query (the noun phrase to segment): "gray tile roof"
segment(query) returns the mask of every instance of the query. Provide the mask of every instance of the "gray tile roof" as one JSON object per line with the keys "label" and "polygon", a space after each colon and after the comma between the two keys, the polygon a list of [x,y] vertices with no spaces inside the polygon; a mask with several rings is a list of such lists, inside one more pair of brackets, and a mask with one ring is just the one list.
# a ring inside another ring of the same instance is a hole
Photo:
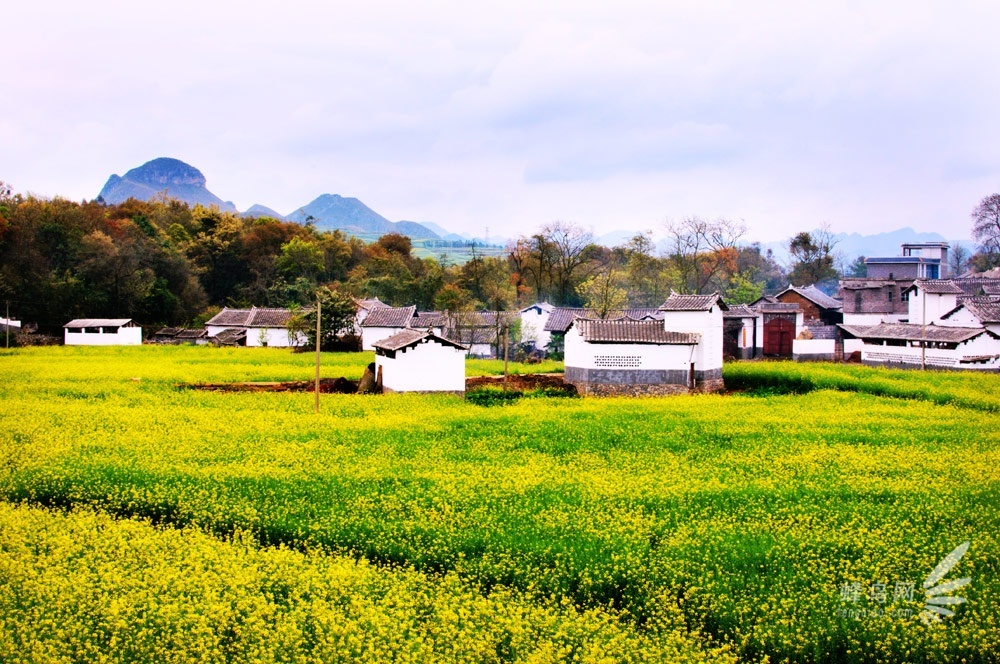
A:
{"label": "gray tile roof", "polygon": [[410,322],[410,327],[421,328],[439,327],[442,328],[447,327],[449,323],[449,317],[446,313],[440,312],[417,312]]}
{"label": "gray tile roof", "polygon": [[207,337],[207,331],[203,329],[180,329],[174,338],[179,339],[197,339]]}
{"label": "gray tile roof", "polygon": [[960,309],[965,308],[983,323],[1000,323],[1000,301],[985,297],[963,299],[958,306],[942,316],[945,320]]}
{"label": "gray tile roof", "polygon": [[211,339],[216,343],[220,345],[236,345],[245,340],[246,338],[246,330],[239,328],[228,328],[221,331]]}
{"label": "gray tile roof", "polygon": [[969,277],[957,278],[950,280],[956,285],[967,295],[987,295],[1000,294],[1000,279],[979,276],[977,277]]}
{"label": "gray tile roof", "polygon": [[573,323],[579,330],[584,341],[591,343],[624,343],[670,345],[694,345],[698,343],[701,335],[694,333],[677,332],[665,330],[663,321],[639,321],[627,318],[607,319],[599,319],[577,318]]}
{"label": "gray tile roof", "polygon": [[759,314],[746,304],[738,304],[730,307],[728,311],[723,312],[723,318],[756,318]]}
{"label": "gray tile roof", "polygon": [[724,311],[728,309],[718,292],[706,295],[702,295],[680,294],[672,292],[668,298],[659,308],[660,311],[709,311],[713,306],[717,305]]}
{"label": "gray tile roof", "polygon": [[364,299],[355,299],[355,303],[359,309],[371,310],[377,308],[383,308],[391,306],[379,300],[377,296],[376,298]]}
{"label": "gray tile roof", "polygon": [[831,309],[836,310],[842,308],[842,302],[827,295],[813,285],[799,287],[790,286],[776,296],[779,300],[784,293],[794,292],[807,299],[823,309]]}
{"label": "gray tile roof", "polygon": [[902,292],[905,293],[921,288],[928,294],[951,294],[960,295],[965,294],[964,290],[951,280],[917,280]]}
{"label": "gray tile roof", "polygon": [[[590,309],[578,308],[556,307],[550,314],[543,331],[565,333],[575,317],[590,318],[598,318],[598,313]],[[636,320],[647,319],[663,320],[663,313],[657,308],[631,308],[630,309],[618,310],[610,312],[608,318],[628,317]]]}
{"label": "gray tile roof", "polygon": [[393,327],[404,328],[410,325],[412,319],[417,311],[415,306],[407,307],[390,307],[376,308],[370,311],[368,315],[361,324],[361,327]]}
{"label": "gray tile roof", "polygon": [[284,327],[291,316],[289,309],[277,308],[261,308],[253,307],[246,323],[246,327],[263,328],[267,328]]}
{"label": "gray tile roof", "polygon": [[236,309],[222,308],[224,309],[214,316],[205,323],[206,326],[219,326],[226,327],[245,326],[250,317],[251,309]]}
{"label": "gray tile roof", "polygon": [[173,338],[184,329],[182,328],[170,327],[166,327],[161,329],[154,333],[154,337],[169,338]]}
{"label": "gray tile roof", "polygon": [[122,327],[132,324],[132,319],[74,319],[64,325],[64,328],[77,329],[91,327]]}
{"label": "gray tile roof", "polygon": [[983,328],[947,327],[932,325],[927,325],[924,331],[921,325],[895,323],[882,323],[872,326],[850,325],[838,325],[841,329],[853,336],[867,340],[900,340],[915,341],[923,339],[943,342],[960,343],[976,337],[987,331]]}
{"label": "gray tile roof", "polygon": [[435,341],[438,343],[460,349],[467,350],[467,347],[455,341],[436,335],[431,332],[412,329],[406,329],[392,335],[373,344],[376,350],[391,351],[397,351],[406,348],[415,346],[428,341]]}
{"label": "gray tile roof", "polygon": [[[249,309],[233,309],[225,308],[205,323],[206,326],[261,328],[275,328],[284,327],[291,316],[290,310],[283,308],[263,308],[253,307]],[[303,309],[304,313],[312,309]]]}
{"label": "gray tile roof", "polygon": [[474,345],[487,344],[492,345],[497,343],[497,330],[492,327],[478,326],[480,327],[460,327],[448,329],[447,337],[464,345]]}

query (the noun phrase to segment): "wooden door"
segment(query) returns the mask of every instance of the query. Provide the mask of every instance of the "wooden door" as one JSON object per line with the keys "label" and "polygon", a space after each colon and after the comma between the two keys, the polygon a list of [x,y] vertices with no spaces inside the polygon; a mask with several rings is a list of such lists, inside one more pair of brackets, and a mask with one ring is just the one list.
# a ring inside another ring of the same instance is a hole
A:
{"label": "wooden door", "polygon": [[786,318],[775,318],[764,324],[764,340],[763,353],[768,356],[787,357],[792,357],[792,341],[794,337],[795,324]]}

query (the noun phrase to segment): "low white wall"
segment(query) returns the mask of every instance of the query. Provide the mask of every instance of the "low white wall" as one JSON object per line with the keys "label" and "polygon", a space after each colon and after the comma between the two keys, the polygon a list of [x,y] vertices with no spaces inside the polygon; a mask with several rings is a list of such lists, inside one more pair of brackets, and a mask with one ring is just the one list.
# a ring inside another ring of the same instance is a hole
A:
{"label": "low white wall", "polygon": [[433,341],[429,341],[395,353],[395,357],[387,357],[376,353],[376,376],[381,369],[383,387],[386,391],[399,392],[435,392],[439,391],[452,392],[465,392],[465,353],[463,349],[444,345]]}
{"label": "low white wall", "polygon": [[689,371],[691,362],[697,362],[697,351],[695,346],[683,345],[626,344],[622,343],[606,344],[586,343],[575,326],[570,328],[566,336],[564,362],[566,367],[573,367],[585,369],[632,369],[655,370],[678,370]]}
{"label": "low white wall", "polygon": [[831,339],[793,339],[793,356],[808,356],[812,355],[819,356],[832,356],[835,351],[835,340]]}
{"label": "low white wall", "polygon": [[288,331],[283,328],[249,328],[247,331],[247,347],[259,347],[263,346],[272,347],[280,347],[299,346],[303,345],[307,340],[304,335],[298,334],[293,345]]}
{"label": "low white wall", "polygon": [[101,346],[124,345],[142,345],[142,327],[133,327],[119,328],[118,333],[90,332],[72,332],[66,328],[64,341],[65,345],[82,345]]}
{"label": "low white wall", "polygon": [[844,350],[845,356],[850,354],[854,352],[859,352],[863,350],[864,343],[862,339],[844,339]]}

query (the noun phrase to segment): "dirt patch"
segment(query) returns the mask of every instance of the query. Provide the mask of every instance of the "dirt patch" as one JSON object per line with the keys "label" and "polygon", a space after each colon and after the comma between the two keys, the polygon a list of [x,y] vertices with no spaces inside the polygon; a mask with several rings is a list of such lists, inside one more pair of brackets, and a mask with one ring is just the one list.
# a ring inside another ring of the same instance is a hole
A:
{"label": "dirt patch", "polygon": [[[576,387],[565,382],[562,374],[523,374],[521,375],[509,375],[508,380],[508,388],[512,390],[527,391],[545,389],[563,391],[570,394],[576,394]],[[466,390],[469,391],[478,388],[489,386],[503,387],[504,381],[503,376],[481,376],[466,379]]]}
{"label": "dirt patch", "polygon": [[[181,388],[212,391],[235,392],[312,392],[315,388],[315,381],[293,381],[289,382],[256,382],[183,384],[177,386]],[[341,377],[334,379],[320,379],[320,393],[331,393],[352,394],[357,392],[358,382]]]}

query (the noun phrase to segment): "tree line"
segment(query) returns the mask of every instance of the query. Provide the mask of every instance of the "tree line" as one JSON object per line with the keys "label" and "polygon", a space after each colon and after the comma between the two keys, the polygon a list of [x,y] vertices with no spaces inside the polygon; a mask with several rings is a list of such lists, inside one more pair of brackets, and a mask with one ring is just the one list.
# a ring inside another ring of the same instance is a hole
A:
{"label": "tree line", "polygon": [[815,283],[837,278],[829,235],[800,233],[789,241],[793,261],[788,272],[758,244],[745,242],[745,225],[730,220],[693,217],[666,224],[667,249],[657,250],[651,232],[637,234],[621,246],[609,248],[595,243],[592,235],[573,223],[553,222],[509,243],[502,256],[473,255],[465,264],[455,264],[443,253],[433,257],[416,257],[408,237],[390,233],[369,244],[338,231],[318,231],[313,225],[239,215],[174,200],[141,201],[132,199],[117,205],[23,196],[0,182],[0,298],[10,303],[12,316],[38,325],[42,332],[56,332],[72,318],[132,318],[144,325],[199,325],[223,306],[304,307],[312,304],[320,287],[352,297],[377,297],[388,304],[440,311],[505,310],[544,300],[558,306],[587,306],[604,313],[627,307],[657,307],[672,291],[691,293],[721,292],[730,303],[748,302],[791,283]]}

